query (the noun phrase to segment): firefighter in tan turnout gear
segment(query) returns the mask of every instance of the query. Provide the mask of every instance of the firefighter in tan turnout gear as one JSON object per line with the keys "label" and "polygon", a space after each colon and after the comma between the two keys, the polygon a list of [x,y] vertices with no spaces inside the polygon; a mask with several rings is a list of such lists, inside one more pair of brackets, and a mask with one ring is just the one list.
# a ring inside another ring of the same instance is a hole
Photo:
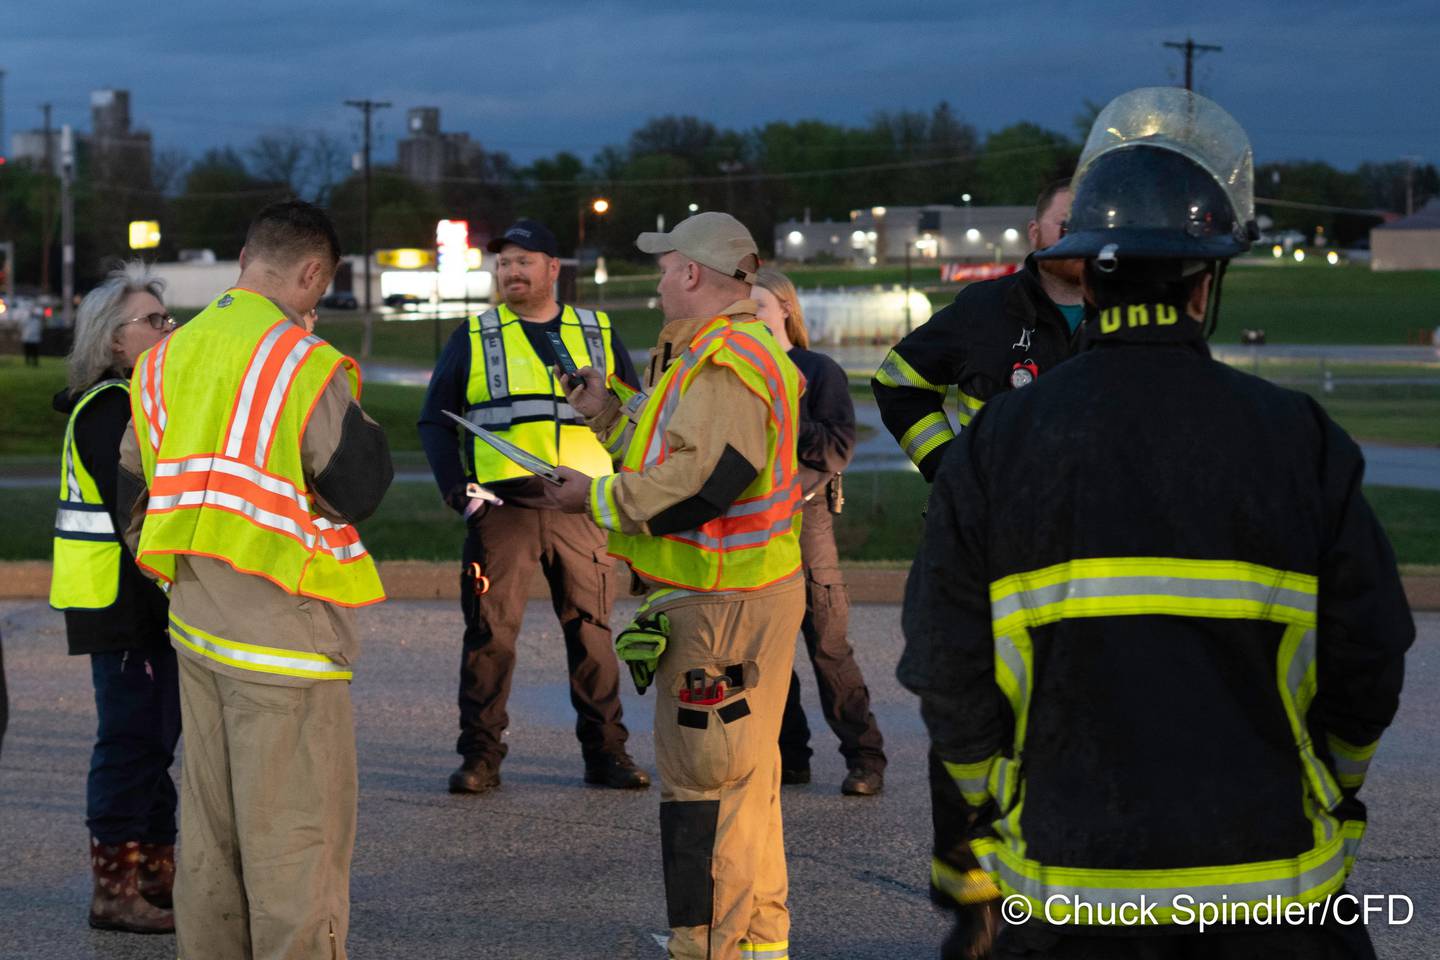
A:
{"label": "firefighter in tan turnout gear", "polygon": [[393,473],[385,433],[359,408],[359,375],[354,363],[311,332],[314,308],[340,260],[338,240],[326,214],[307,203],[289,200],[261,210],[247,233],[238,284],[138,360],[132,383],[133,430],[122,444],[118,500],[132,520],[125,536],[141,567],[170,587],[169,632],[179,657],[184,750],[174,907],[181,960],[343,956],[349,909],[349,868],[355,833],[357,773],[349,684],[359,647],[350,610],[385,598],[373,563],[352,525],[376,510]]}
{"label": "firefighter in tan turnout gear", "polygon": [[784,960],[788,955],[787,885],[779,801],[780,763],[777,741],[804,604],[798,535],[802,502],[796,447],[801,376],[754,314],[750,292],[758,249],[744,226],[725,213],[700,213],[669,232],[641,234],[638,248],[659,257],[661,303],[666,322],[638,388],[586,368],[570,381],[569,401],[588,421],[617,462],[618,473],[591,478],[562,467],[563,485],[546,490],[546,503],[571,512],[586,511],[609,535],[609,552],[628,561],[647,597],[635,621],[617,637],[617,649],[642,692],[654,681],[657,766],[662,783],[661,836],[672,957],[690,960]]}

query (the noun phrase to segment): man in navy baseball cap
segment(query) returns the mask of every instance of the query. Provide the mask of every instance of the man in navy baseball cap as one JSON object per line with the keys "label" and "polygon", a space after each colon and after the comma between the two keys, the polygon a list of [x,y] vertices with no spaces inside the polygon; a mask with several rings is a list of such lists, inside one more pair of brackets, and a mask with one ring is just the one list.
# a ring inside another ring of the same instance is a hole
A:
{"label": "man in navy baseball cap", "polygon": [[513,244],[530,251],[541,253],[553,258],[558,256],[558,244],[552,232],[540,222],[530,219],[521,219],[512,224],[503,234],[491,240],[486,248],[489,253],[499,254],[506,245]]}

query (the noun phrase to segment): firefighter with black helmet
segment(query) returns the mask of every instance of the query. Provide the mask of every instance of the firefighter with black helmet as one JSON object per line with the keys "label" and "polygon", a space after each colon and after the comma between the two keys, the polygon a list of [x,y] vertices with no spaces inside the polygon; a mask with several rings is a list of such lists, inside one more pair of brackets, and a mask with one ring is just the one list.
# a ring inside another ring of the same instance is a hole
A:
{"label": "firefighter with black helmet", "polygon": [[[1216,321],[1225,266],[1254,240],[1251,150],[1243,129],[1215,103],[1185,90],[1149,87],[1120,96],[1101,112],[1082,154],[1067,237],[1041,257],[1083,258],[1086,298],[1097,311],[1082,329],[1081,353],[1046,378],[990,402],[945,454],[931,496],[924,539],[907,587],[900,680],[917,694],[935,748],[963,796],[977,871],[951,880],[1007,898],[1007,921],[992,948],[995,957],[1374,957],[1363,924],[1281,925],[1273,917],[1343,890],[1365,828],[1366,810],[1358,795],[1380,739],[1395,713],[1413,627],[1389,542],[1363,496],[1361,451],[1312,398],[1228,368],[1210,357],[1205,337]],[[982,956],[983,948],[964,931],[945,945],[944,957]],[[1196,918],[1207,908],[1222,922],[1201,934]]]}

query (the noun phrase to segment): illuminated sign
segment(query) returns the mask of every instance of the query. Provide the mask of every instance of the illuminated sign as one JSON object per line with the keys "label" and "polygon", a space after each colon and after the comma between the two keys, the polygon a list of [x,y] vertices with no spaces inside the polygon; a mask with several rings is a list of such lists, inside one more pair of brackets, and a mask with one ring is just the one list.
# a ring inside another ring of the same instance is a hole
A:
{"label": "illuminated sign", "polygon": [[155,221],[131,221],[128,226],[129,245],[131,249],[149,249],[158,247],[161,236],[159,223]]}
{"label": "illuminated sign", "polygon": [[400,269],[417,269],[434,264],[435,255],[432,251],[415,248],[400,248],[376,251],[375,258],[378,265]]}
{"label": "illuminated sign", "polygon": [[436,244],[438,252],[438,271],[442,276],[463,274],[468,271],[469,229],[467,220],[442,220],[437,223],[436,232]]}

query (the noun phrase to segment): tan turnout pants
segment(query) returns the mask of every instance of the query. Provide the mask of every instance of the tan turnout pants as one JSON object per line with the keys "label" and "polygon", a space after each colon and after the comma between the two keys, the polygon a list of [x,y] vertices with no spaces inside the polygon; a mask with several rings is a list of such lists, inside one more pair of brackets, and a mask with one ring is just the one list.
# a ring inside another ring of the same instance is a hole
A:
{"label": "tan turnout pants", "polygon": [[[670,937],[669,956],[681,960],[784,960],[788,955],[788,891],[780,803],[780,759],[777,742],[805,600],[803,579],[798,576],[756,591],[687,597],[659,607],[670,619],[669,641],[657,668],[655,736],[658,769],[661,782],[661,832]],[[697,704],[680,700],[688,671],[704,670],[707,685],[729,674],[726,695],[716,704]]]}
{"label": "tan turnout pants", "polygon": [[177,868],[174,895],[179,960],[339,960],[344,957],[349,913],[349,871],[355,835],[357,788],[355,743],[348,681],[321,681],[309,686],[287,686],[250,682],[214,672],[184,654],[179,657],[182,719],[185,732]]}

